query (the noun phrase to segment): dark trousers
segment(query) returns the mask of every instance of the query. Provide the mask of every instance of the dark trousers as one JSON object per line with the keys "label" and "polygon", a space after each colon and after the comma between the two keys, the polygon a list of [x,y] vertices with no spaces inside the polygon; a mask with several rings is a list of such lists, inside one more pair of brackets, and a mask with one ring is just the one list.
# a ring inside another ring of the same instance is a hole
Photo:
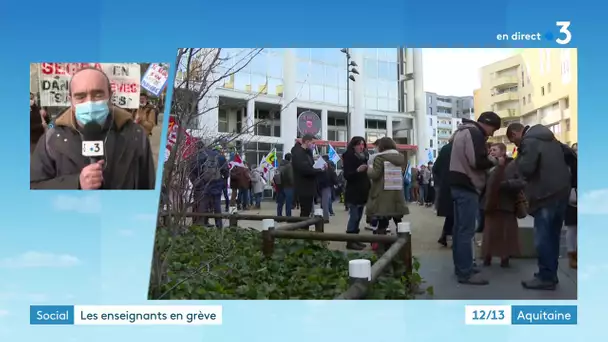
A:
{"label": "dark trousers", "polygon": [[292,209],[294,192],[294,188],[286,188],[280,189],[277,193],[277,216],[282,216],[283,208],[285,205],[285,212],[286,216],[292,216]]}
{"label": "dark trousers", "polygon": [[[376,232],[378,234],[386,234],[386,230],[389,226],[389,225],[391,218],[390,218],[383,217],[378,219],[378,224]],[[398,223],[402,222],[402,218],[398,217],[395,217],[391,219],[394,221],[395,225],[398,225]]]}
{"label": "dark trousers", "polygon": [[[221,201],[221,194],[216,195],[206,195],[201,198],[196,204],[195,211],[201,213],[215,213],[222,214]],[[195,224],[201,223],[206,226],[210,223],[208,218],[202,218],[202,220],[196,220]],[[219,228],[223,226],[221,218],[215,218],[215,226]]]}
{"label": "dark trousers", "polygon": [[452,235],[452,231],[454,223],[454,219],[453,215],[449,215],[445,218],[442,231],[441,238],[445,238],[448,236]]}
{"label": "dark trousers", "polygon": [[346,233],[353,234],[358,234],[360,230],[359,225],[362,218],[363,214],[364,205],[359,205],[347,204],[349,211],[349,217],[347,225],[347,229]]}
{"label": "dark trousers", "polygon": [[300,205],[300,217],[310,217],[312,213],[314,198],[314,196],[304,196],[300,195],[299,197]]}
{"label": "dark trousers", "polygon": [[555,281],[557,277],[560,242],[561,232],[569,199],[566,198],[552,203],[537,210],[533,213],[534,221],[534,240],[538,258],[538,270],[537,277],[544,281]]}
{"label": "dark trousers", "polygon": [[468,279],[473,273],[473,240],[475,233],[475,227],[477,216],[479,212],[479,196],[476,192],[455,187],[451,187],[452,198],[454,206],[454,222],[452,236],[452,249],[455,272],[457,277],[463,279]]}
{"label": "dark trousers", "polygon": [[228,189],[226,186],[223,190],[223,194],[225,202],[225,211],[227,212],[229,210],[230,200],[228,193]]}

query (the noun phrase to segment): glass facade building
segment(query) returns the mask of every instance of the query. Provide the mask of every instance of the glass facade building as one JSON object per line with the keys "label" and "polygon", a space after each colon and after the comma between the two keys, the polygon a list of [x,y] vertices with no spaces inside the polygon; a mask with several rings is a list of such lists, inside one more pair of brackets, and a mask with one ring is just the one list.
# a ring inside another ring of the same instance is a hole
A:
{"label": "glass facade building", "polygon": [[[238,70],[233,76],[224,79],[213,92],[212,97],[216,98],[218,109],[205,114],[202,122],[196,124],[201,127],[217,127],[217,133],[248,132],[256,142],[239,144],[243,154],[253,163],[258,163],[273,147],[280,151],[289,151],[295,142],[301,135],[298,130],[297,116],[305,111],[314,112],[321,122],[318,138],[323,141],[329,141],[336,148],[343,147],[350,136],[364,136],[370,143],[383,136],[394,136],[400,144],[414,145],[414,105],[406,106],[406,101],[414,102],[414,91],[411,67],[406,67],[406,49],[412,59],[413,49],[395,48],[354,48],[348,50],[359,71],[347,87],[347,56],[337,48],[286,48],[282,49],[264,49],[251,59],[252,49],[222,49],[219,73]],[[350,115],[347,114],[347,96],[351,96],[349,100]],[[399,131],[409,130],[406,134],[395,134]],[[249,132],[246,127],[253,127]]]}

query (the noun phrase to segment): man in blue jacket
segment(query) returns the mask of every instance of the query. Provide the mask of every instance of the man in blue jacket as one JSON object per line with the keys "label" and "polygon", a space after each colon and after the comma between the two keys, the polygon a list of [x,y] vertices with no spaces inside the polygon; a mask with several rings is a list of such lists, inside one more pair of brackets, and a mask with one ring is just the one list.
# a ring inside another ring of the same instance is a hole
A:
{"label": "man in blue jacket", "polygon": [[[197,142],[197,153],[193,158],[190,179],[193,185],[194,208],[195,212],[204,213],[215,213],[222,214],[221,198],[229,173],[228,164],[226,158],[216,150],[207,147],[201,142]],[[217,228],[222,228],[222,218],[215,218],[215,224]],[[207,217],[200,220],[195,220],[206,226],[209,221]]]}

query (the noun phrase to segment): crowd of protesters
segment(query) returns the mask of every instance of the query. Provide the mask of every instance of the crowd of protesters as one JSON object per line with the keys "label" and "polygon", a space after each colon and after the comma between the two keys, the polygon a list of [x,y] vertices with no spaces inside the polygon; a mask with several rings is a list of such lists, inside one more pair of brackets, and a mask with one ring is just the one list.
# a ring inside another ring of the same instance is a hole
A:
{"label": "crowd of protesters", "polygon": [[[277,215],[292,215],[292,210],[299,208],[299,217],[313,216],[315,203],[322,208],[325,222],[334,214],[333,203],[336,198],[342,198],[349,217],[345,233],[359,234],[362,218],[367,217],[368,228],[375,234],[387,234],[391,220],[396,224],[409,214],[408,203],[427,207],[446,219],[438,243],[446,247],[451,236],[455,276],[460,284],[484,285],[490,282],[474,264],[474,239],[476,231],[483,234],[481,253],[484,266],[491,266],[494,258],[498,258],[501,267],[509,267],[511,258],[519,256],[518,220],[529,215],[534,218],[534,238],[538,262],[538,272],[521,284],[526,288],[553,290],[558,282],[557,275],[561,230],[566,225],[570,267],[577,268],[576,227],[577,145],[570,147],[559,142],[550,130],[543,125],[525,126],[518,123],[509,124],[506,137],[517,146],[517,158],[508,156],[506,145],[499,143],[488,143],[488,138],[503,126],[500,117],[492,112],[483,112],[477,121],[464,120],[451,137],[448,144],[442,147],[435,162],[410,168],[404,154],[398,151],[396,143],[389,137],[381,138],[374,143],[374,152],[370,154],[365,138],[357,136],[350,140],[342,157],[343,171],[337,176],[335,165],[325,156],[315,157],[315,136],[306,135],[287,153],[271,179],[276,195]],[[207,209],[220,210],[220,198],[229,180],[232,191],[231,203],[240,209],[259,208],[262,190],[267,181],[258,168],[245,167],[219,170],[211,176],[217,180],[218,190],[213,193],[213,201],[202,201]],[[368,247],[361,243],[349,242],[346,247],[353,250],[361,250]],[[316,158],[323,158],[324,163],[318,163]],[[212,154],[207,152],[205,160]]]}

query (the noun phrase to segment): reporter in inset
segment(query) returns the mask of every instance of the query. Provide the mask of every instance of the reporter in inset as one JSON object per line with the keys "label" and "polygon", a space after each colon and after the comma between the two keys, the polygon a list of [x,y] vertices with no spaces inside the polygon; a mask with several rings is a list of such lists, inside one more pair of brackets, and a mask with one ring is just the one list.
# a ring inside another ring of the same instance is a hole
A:
{"label": "reporter in inset", "polygon": [[[62,189],[69,190],[124,189],[122,190],[154,189],[155,181],[155,169],[152,152],[146,131],[139,125],[134,122],[130,113],[111,104],[112,93],[110,80],[103,71],[93,68],[83,68],[73,75],[68,86],[71,107],[58,116],[54,124],[39,141],[31,157],[30,172],[30,189]],[[87,138],[87,134],[99,137],[94,139]]]}

